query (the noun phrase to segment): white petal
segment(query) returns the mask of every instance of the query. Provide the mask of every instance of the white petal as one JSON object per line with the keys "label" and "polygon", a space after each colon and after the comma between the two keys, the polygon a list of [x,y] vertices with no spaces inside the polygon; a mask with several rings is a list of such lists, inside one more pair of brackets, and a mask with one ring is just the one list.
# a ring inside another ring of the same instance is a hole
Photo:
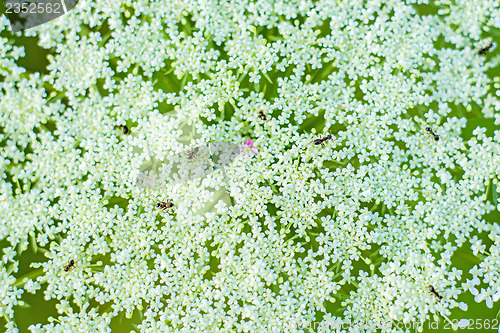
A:
{"label": "white petal", "polygon": [[469,322],[469,320],[467,319],[462,319],[458,322],[457,326],[458,324],[458,327],[463,328],[467,326],[468,326]]}
{"label": "white petal", "polygon": [[459,308],[464,311],[467,311],[468,307],[468,305],[466,303],[462,302],[459,303]]}
{"label": "white petal", "polygon": [[492,308],[493,306],[493,302],[491,298],[492,297],[488,297],[486,300],[486,305],[488,308]]}

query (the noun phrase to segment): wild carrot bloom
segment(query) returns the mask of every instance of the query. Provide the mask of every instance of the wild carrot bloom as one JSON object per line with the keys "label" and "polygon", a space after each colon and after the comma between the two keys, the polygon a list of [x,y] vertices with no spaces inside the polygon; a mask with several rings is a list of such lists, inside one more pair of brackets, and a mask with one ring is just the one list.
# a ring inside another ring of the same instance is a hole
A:
{"label": "wild carrot bloom", "polygon": [[[471,325],[479,331],[494,328],[500,297],[500,241],[499,212],[500,146],[499,53],[500,5],[499,1],[355,0],[162,1],[82,0],[67,15],[14,35],[4,14],[0,16],[0,216],[0,314],[7,332],[105,332],[133,329],[142,332],[361,332],[403,332],[409,324],[439,322],[438,330]],[[482,317],[482,322],[458,319]]]}

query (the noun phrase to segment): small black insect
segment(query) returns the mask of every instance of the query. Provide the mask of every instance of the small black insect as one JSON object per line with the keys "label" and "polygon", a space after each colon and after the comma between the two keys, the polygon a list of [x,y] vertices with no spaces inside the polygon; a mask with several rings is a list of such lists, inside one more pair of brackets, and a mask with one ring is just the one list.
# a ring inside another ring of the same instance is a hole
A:
{"label": "small black insect", "polygon": [[67,264],[64,268],[64,271],[68,272],[71,268],[73,268],[75,263],[74,260],[70,260],[68,264],[68,266]]}
{"label": "small black insect", "polygon": [[189,160],[193,159],[193,157],[195,157],[199,150],[199,147],[195,147],[189,150],[187,155]]}
{"label": "small black insect", "polygon": [[321,138],[320,138],[313,140],[314,145],[321,145],[319,144],[323,145],[327,140],[332,139],[332,135],[328,135]]}
{"label": "small black insect", "polygon": [[432,293],[440,300],[444,297],[440,295],[439,294],[432,285],[429,285],[429,291]]}
{"label": "small black insect", "polygon": [[161,209],[164,210],[165,210],[174,206],[175,205],[171,202],[165,202],[163,201],[158,203],[157,202],[156,207]]}
{"label": "small black insect", "polygon": [[481,48],[478,52],[479,55],[483,55],[485,54],[492,48],[493,44],[491,41],[486,47]]}
{"label": "small black insect", "polygon": [[259,115],[258,116],[261,120],[266,121],[267,119],[267,118],[263,111],[262,110],[258,113]]}
{"label": "small black insect", "polygon": [[129,131],[128,127],[124,125],[119,125],[121,126],[115,126],[115,129],[121,129],[122,133],[124,134],[128,134],[129,132]]}
{"label": "small black insect", "polygon": [[435,141],[439,141],[439,136],[433,132],[431,128],[429,127],[427,127],[426,130],[430,135],[432,135]]}

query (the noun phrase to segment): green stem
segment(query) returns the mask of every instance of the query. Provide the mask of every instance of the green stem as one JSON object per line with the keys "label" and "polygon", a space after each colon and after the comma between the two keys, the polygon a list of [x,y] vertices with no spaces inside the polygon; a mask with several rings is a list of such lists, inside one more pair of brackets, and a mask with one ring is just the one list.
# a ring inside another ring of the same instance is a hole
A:
{"label": "green stem", "polygon": [[226,103],[222,104],[222,108],[220,104],[219,105],[219,109],[221,114],[220,115],[220,120],[223,120],[221,121],[225,120],[225,104]]}
{"label": "green stem", "polygon": [[16,179],[16,183],[18,187],[19,190],[22,191],[22,188],[19,182],[19,179]]}
{"label": "green stem", "polygon": [[43,274],[43,268],[41,267],[37,269],[18,278],[14,284],[12,285],[16,287],[25,283],[30,279],[33,279]]}
{"label": "green stem", "polygon": [[109,203],[109,198],[110,200],[111,196],[104,196],[100,201],[99,203],[105,203],[103,202],[108,201]]}
{"label": "green stem", "polygon": [[184,87],[186,83],[188,75],[187,71],[183,76],[182,79],[179,91],[183,91],[182,90]]}
{"label": "green stem", "polygon": [[144,211],[144,207],[141,205],[138,210],[137,215],[137,216],[141,216],[139,215]]}
{"label": "green stem", "polygon": [[274,41],[283,40],[283,38],[281,36],[269,35],[266,38],[270,41]]}
{"label": "green stem", "polygon": [[7,323],[11,322],[11,320],[9,320],[9,318],[4,314],[3,316]]}
{"label": "green stem", "polygon": [[342,298],[344,299],[348,299],[349,297],[349,295],[338,293],[337,293],[332,296],[334,297]]}
{"label": "green stem", "polygon": [[373,265],[378,266],[384,259],[384,257],[380,257],[377,261],[373,263]]}
{"label": "green stem", "polygon": [[178,83],[169,75],[171,71],[172,71],[176,70],[173,68],[172,69],[168,71],[165,75],[159,76],[159,77],[162,82],[169,90],[173,92],[177,90],[178,88]]}
{"label": "green stem", "polygon": [[229,196],[232,206],[235,206],[235,202],[233,198],[231,197],[233,196]]}
{"label": "green stem", "polygon": [[269,185],[273,192],[278,193],[279,193],[279,192],[275,185],[271,183],[267,178],[266,181]]}
{"label": "green stem", "polygon": [[485,194],[485,201],[488,201],[488,194],[489,194],[492,183],[492,179],[490,179],[488,183],[488,184]]}
{"label": "green stem", "polygon": [[322,79],[326,76],[330,74],[331,74],[331,71],[332,73],[334,67],[335,67],[333,63],[332,63],[329,65],[323,70],[320,78]]}
{"label": "green stem", "polygon": [[85,266],[88,267],[95,267],[93,266],[98,267],[102,266],[102,262],[100,263],[92,264]]}
{"label": "green stem", "polygon": [[371,207],[370,211],[372,211],[372,212],[376,210],[378,207],[379,203],[375,202],[373,206]]}
{"label": "green stem", "polygon": [[[339,266],[340,262],[336,262],[338,263],[332,264],[332,266],[326,271],[328,272],[333,270],[334,269]],[[338,274],[336,274],[332,279],[332,280],[340,275]]]}
{"label": "green stem", "polygon": [[113,31],[109,31],[109,32],[105,34],[102,38],[101,42],[99,44],[100,47],[104,46],[110,37],[112,32]]}
{"label": "green stem", "polygon": [[[54,102],[64,97],[65,95],[65,93],[63,92],[56,94],[52,96],[47,99],[47,103],[52,102]],[[48,131],[42,124],[38,125],[43,128],[47,131]]]}
{"label": "green stem", "polygon": [[455,324],[445,315],[442,316],[448,321],[448,322],[451,326],[453,330],[456,330],[457,328],[457,324]]}
{"label": "green stem", "polygon": [[186,32],[186,35],[191,36],[192,34],[192,28],[190,24],[187,20],[185,17],[186,23],[187,24],[183,25],[183,30],[185,34]]}
{"label": "green stem", "polygon": [[217,247],[214,251],[212,251],[211,255],[213,255],[215,257],[218,255],[220,247],[221,247],[222,243],[219,243]]}
{"label": "green stem", "polygon": [[295,162],[295,170],[299,171],[298,170],[300,161],[300,158],[297,158]]}
{"label": "green stem", "polygon": [[254,91],[259,92],[260,92],[260,83],[254,83]]}
{"label": "green stem", "polygon": [[104,313],[108,313],[112,311],[112,309],[113,303],[110,304],[110,305],[105,308],[102,312],[104,315]]}
{"label": "green stem", "polygon": [[36,253],[37,253],[38,248],[34,233],[35,232],[30,232],[29,234],[31,242],[30,242],[32,249],[33,252]]}
{"label": "green stem", "polygon": [[498,201],[498,195],[497,188],[496,184],[492,181],[493,185],[492,183],[492,200],[494,205],[497,205]]}
{"label": "green stem", "polygon": [[237,80],[240,84],[241,84],[241,83],[245,78],[247,74],[245,71],[244,73],[240,74]]}
{"label": "green stem", "polygon": [[273,84],[273,82],[267,73],[266,71],[266,73],[262,73],[265,78],[269,81],[269,83]]}

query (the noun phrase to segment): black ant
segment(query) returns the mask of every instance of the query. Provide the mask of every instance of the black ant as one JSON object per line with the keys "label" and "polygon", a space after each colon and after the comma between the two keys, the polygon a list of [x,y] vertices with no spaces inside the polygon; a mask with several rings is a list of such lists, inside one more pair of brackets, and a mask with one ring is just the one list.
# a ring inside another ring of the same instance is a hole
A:
{"label": "black ant", "polygon": [[483,55],[485,54],[492,48],[493,44],[491,41],[486,47],[481,48],[478,52],[479,55]]}
{"label": "black ant", "polygon": [[321,138],[320,138],[313,140],[314,145],[320,145],[320,144],[322,145],[328,140],[332,139],[332,135],[328,135]]}
{"label": "black ant", "polygon": [[161,209],[164,210],[165,210],[174,206],[175,205],[171,202],[165,202],[163,201],[158,203],[157,202],[156,207]]}
{"label": "black ant", "polygon": [[199,147],[195,147],[189,150],[187,155],[189,160],[193,159],[194,155],[195,157],[199,150]]}
{"label": "black ant", "polygon": [[67,272],[72,268],[73,268],[75,263],[74,260],[71,259],[68,264],[68,266],[67,264],[64,268],[64,271]]}
{"label": "black ant", "polygon": [[439,141],[439,137],[438,135],[434,133],[430,127],[427,127],[426,130],[428,133],[432,135],[435,141]]}
{"label": "black ant", "polygon": [[115,126],[115,128],[121,128],[121,129],[123,133],[124,134],[128,134],[129,132],[129,130],[127,126],[126,125],[123,125],[119,126]]}
{"label": "black ant", "polygon": [[432,285],[429,285],[429,291],[432,293],[440,300],[444,297],[440,295],[439,294]]}
{"label": "black ant", "polygon": [[266,121],[267,119],[267,118],[263,111],[262,110],[258,113],[259,115],[258,116],[261,120]]}

